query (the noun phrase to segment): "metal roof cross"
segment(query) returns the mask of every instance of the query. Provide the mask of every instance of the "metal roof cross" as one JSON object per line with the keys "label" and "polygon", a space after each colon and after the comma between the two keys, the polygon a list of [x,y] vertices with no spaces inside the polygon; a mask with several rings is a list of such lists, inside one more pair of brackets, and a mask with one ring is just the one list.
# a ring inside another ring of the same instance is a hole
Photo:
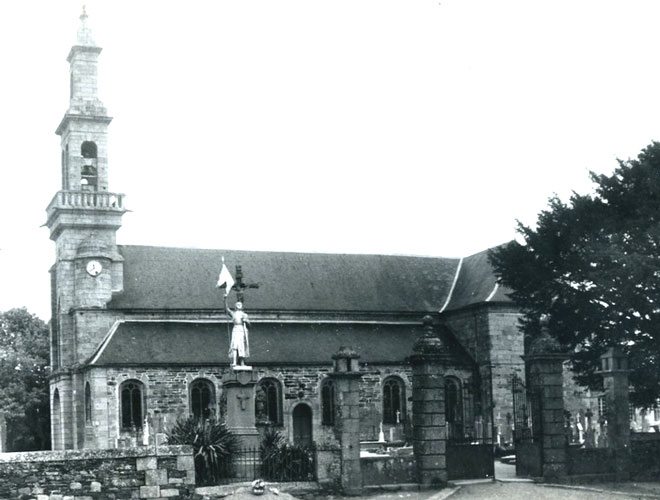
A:
{"label": "metal roof cross", "polygon": [[237,301],[243,302],[244,298],[244,290],[249,288],[254,289],[258,289],[260,284],[254,283],[244,283],[243,278],[242,265],[236,265],[235,280],[234,288],[236,289],[237,295]]}

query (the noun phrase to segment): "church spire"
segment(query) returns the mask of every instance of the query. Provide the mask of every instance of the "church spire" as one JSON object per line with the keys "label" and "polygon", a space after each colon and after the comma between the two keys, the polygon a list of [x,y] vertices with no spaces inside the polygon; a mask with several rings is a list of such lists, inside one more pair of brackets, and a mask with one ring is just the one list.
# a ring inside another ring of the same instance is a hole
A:
{"label": "church spire", "polygon": [[98,58],[102,50],[93,39],[92,32],[87,23],[88,15],[84,6],[82,12],[79,17],[81,22],[77,34],[76,44],[71,47],[67,60],[70,64],[70,105],[68,113],[73,114],[92,116],[107,116],[106,110],[98,97],[98,85],[97,81],[98,71]]}
{"label": "church spire", "polygon": [[87,23],[88,16],[86,11],[86,7],[84,4],[82,8],[82,13],[79,18],[81,22],[80,26],[77,33],[77,45],[84,46],[96,46],[95,42],[94,42],[91,30]]}

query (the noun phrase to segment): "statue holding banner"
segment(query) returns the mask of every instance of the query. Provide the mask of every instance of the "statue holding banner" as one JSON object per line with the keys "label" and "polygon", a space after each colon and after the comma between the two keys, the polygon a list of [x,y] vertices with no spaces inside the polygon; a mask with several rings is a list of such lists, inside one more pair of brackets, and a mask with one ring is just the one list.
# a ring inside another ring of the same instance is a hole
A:
{"label": "statue holding banner", "polygon": [[[224,299],[225,310],[232,320],[233,326],[231,333],[229,333],[229,325],[227,325],[229,337],[229,357],[232,361],[232,367],[236,370],[249,370],[252,368],[245,365],[245,358],[250,357],[247,325],[250,325],[248,316],[243,310],[243,294],[245,289],[250,288],[256,289],[260,287],[257,283],[248,284],[243,282],[243,273],[240,265],[236,265],[236,280],[231,274],[225,265],[223,256],[221,270],[216,287],[219,288],[225,288]],[[237,299],[235,306],[235,310],[231,310],[227,305],[227,297],[233,287],[236,291]]]}
{"label": "statue holding banner", "polygon": [[229,356],[232,361],[232,366],[245,366],[245,358],[250,357],[249,350],[248,330],[249,320],[248,315],[243,310],[242,302],[236,302],[236,309],[232,310],[226,306],[227,313],[231,316],[233,323],[229,351]]}

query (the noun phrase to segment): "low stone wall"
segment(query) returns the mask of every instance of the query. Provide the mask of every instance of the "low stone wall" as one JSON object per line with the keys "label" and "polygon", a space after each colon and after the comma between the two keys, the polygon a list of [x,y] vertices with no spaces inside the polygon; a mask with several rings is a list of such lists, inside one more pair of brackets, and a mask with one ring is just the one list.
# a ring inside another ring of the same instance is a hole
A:
{"label": "low stone wall", "polygon": [[184,498],[194,492],[195,482],[194,464],[191,446],[161,446],[156,450],[152,447],[128,449],[45,451],[40,452],[0,453],[0,499],[68,500],[91,500],[95,498],[113,498],[117,499]]}
{"label": "low stone wall", "polygon": [[615,461],[616,455],[616,451],[608,448],[575,448],[569,447],[567,450],[567,474],[573,475],[615,474],[616,470],[616,465]]}
{"label": "low stone wall", "polygon": [[631,455],[633,463],[631,469],[631,479],[636,480],[657,480],[660,475],[660,433],[631,433]]}
{"label": "low stone wall", "polygon": [[413,483],[417,483],[416,465],[414,455],[407,455],[405,456],[386,456],[364,457],[360,457],[360,465],[363,483],[364,486],[370,486],[392,484]]}
{"label": "low stone wall", "polygon": [[341,472],[341,452],[338,446],[336,449],[329,448],[325,449],[319,449],[316,456],[317,464],[317,480],[319,484],[328,485],[338,484],[340,482]]}

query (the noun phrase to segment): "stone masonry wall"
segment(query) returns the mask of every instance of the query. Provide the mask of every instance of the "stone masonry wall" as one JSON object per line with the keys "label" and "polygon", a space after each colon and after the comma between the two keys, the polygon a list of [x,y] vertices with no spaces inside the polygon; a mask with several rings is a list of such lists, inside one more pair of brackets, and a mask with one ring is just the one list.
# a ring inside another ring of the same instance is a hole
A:
{"label": "stone masonry wall", "polygon": [[639,464],[642,466],[633,466],[631,469],[631,479],[638,481],[656,481],[660,475],[660,434],[656,433],[631,433],[631,454],[633,458],[633,464]]}
{"label": "stone masonry wall", "polygon": [[[146,389],[146,412],[151,417],[157,417],[160,425],[164,423],[169,428],[178,418],[190,415],[189,386],[197,377],[209,380],[215,388],[215,412],[222,420],[224,411],[222,384],[222,379],[228,367],[172,367],[135,367],[131,368],[99,367],[86,371],[81,379],[81,386],[76,389],[76,395],[81,401],[84,396],[84,384],[89,381],[92,395],[92,417],[83,422],[86,448],[114,448],[125,434],[119,430],[119,387],[124,380],[135,379],[141,381]],[[299,404],[307,404],[312,410],[313,440],[318,444],[333,446],[337,444],[334,427],[322,425],[322,416],[320,394],[321,383],[332,369],[329,365],[262,367],[254,367],[260,378],[274,378],[282,384],[283,424],[279,429],[292,440],[293,434],[293,409]],[[407,364],[383,366],[372,365],[360,367],[364,374],[360,386],[361,439],[366,440],[377,439],[382,412],[382,384],[387,377],[396,376],[403,381],[405,388],[405,399],[410,399],[412,392],[410,368]],[[401,423],[395,433],[398,439],[404,439],[405,421],[410,421],[412,405],[406,400],[406,415],[401,415]],[[454,375],[464,378],[470,374],[458,370]],[[389,441],[389,426],[384,426],[385,435]]]}
{"label": "stone masonry wall", "polygon": [[146,449],[67,451],[9,453],[0,454],[0,498],[47,500],[91,500],[95,498],[127,499],[184,498],[194,491],[195,478],[192,448],[188,446],[160,446],[156,454],[153,447]]}
{"label": "stone masonry wall", "polygon": [[[485,389],[482,393],[482,406],[485,419],[490,420],[490,388],[492,392],[492,414],[496,431],[502,441],[511,441],[512,408],[511,381],[512,374],[516,373],[524,378],[524,363],[521,357],[524,353],[524,337],[518,329],[518,319],[520,315],[515,308],[508,305],[485,304],[481,306],[445,313],[442,320],[451,330],[461,344],[477,362],[482,380]],[[485,428],[491,427],[485,420]]]}

